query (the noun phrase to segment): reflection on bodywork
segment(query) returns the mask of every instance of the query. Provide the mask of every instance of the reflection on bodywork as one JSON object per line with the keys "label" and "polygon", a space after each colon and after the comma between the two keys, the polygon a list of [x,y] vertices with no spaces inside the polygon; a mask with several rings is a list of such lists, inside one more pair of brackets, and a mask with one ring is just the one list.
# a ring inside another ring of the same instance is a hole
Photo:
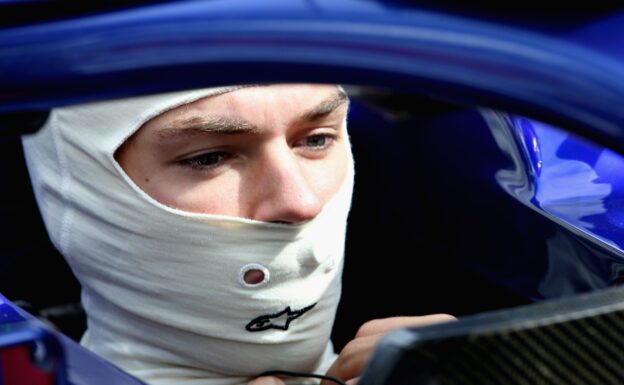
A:
{"label": "reflection on bodywork", "polygon": [[[566,140],[574,140],[569,134],[546,125],[535,122],[532,126],[539,140],[542,156],[542,172],[537,178],[536,201],[545,211],[575,226],[585,229],[592,229],[596,226],[589,220],[582,220],[593,215],[602,214],[607,211],[604,204],[604,200],[612,191],[611,183],[599,183],[599,176],[589,163],[582,160],[560,157],[556,151],[564,145]],[[601,150],[587,146],[586,151],[590,153],[599,153]],[[529,123],[526,119],[514,119],[514,122]]]}
{"label": "reflection on bodywork", "polygon": [[509,194],[524,204],[564,227],[546,240],[548,255],[548,268],[537,291],[544,297],[557,297],[588,290],[598,289],[614,285],[621,281],[620,273],[624,268],[624,239],[619,232],[621,212],[618,208],[621,204],[624,185],[620,186],[615,171],[624,169],[624,160],[620,155],[574,136],[558,128],[529,119],[489,110],[481,110],[498,146],[513,160],[514,168],[499,170],[496,175],[497,182]]}

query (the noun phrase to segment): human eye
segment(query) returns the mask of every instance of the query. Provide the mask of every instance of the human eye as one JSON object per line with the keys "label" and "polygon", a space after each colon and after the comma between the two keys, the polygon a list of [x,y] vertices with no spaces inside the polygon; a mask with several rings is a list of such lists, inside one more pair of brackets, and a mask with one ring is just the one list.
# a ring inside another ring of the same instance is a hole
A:
{"label": "human eye", "polygon": [[216,168],[224,162],[232,157],[232,155],[226,152],[222,151],[214,151],[212,152],[207,152],[192,156],[187,158],[181,159],[178,163],[185,167],[189,167],[193,169],[199,169],[199,170]]}
{"label": "human eye", "polygon": [[295,146],[308,150],[317,151],[321,151],[326,150],[331,147],[334,143],[336,139],[335,135],[333,135],[326,133],[314,133],[316,134],[309,135],[301,139],[295,143]]}

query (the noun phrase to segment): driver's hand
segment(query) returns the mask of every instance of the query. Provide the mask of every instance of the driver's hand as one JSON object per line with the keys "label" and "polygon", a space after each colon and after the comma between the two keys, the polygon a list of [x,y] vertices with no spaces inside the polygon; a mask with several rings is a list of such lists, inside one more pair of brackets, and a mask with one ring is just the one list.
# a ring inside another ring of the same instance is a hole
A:
{"label": "driver's hand", "polygon": [[[434,315],[402,317],[393,317],[368,321],[360,327],[354,339],[347,343],[340,353],[338,357],[327,372],[327,375],[341,379],[351,385],[355,384],[372,353],[374,348],[379,340],[388,332],[398,328],[423,326],[431,324],[456,320],[456,318],[447,314],[432,314]],[[323,380],[320,385],[336,385],[333,381],[327,380]],[[265,384],[271,385],[278,383],[268,383]],[[265,385],[263,382],[262,384],[252,384],[254,385]]]}

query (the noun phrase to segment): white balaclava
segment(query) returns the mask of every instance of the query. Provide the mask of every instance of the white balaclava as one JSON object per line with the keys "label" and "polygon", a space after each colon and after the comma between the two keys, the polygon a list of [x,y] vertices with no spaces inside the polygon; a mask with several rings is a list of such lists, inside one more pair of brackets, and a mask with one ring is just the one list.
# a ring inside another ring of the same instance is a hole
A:
{"label": "white balaclava", "polygon": [[[186,212],[163,205],[146,194],[130,179],[113,157],[121,144],[147,121],[168,110],[202,98],[235,91],[238,87],[223,87],[137,97],[54,109],[44,127],[38,133],[23,137],[24,150],[36,198],[52,242],[65,257],[82,286],[82,301],[88,317],[88,329],[80,343],[131,374],[151,384],[199,385],[244,384],[259,373],[269,370],[284,370],[323,374],[335,358],[330,336],[340,295],[346,225],[353,189],[353,162],[350,152],[349,172],[339,191],[313,220],[295,225],[269,223],[240,218]],[[249,268],[264,271],[264,281],[254,285],[243,281],[244,274]]]}

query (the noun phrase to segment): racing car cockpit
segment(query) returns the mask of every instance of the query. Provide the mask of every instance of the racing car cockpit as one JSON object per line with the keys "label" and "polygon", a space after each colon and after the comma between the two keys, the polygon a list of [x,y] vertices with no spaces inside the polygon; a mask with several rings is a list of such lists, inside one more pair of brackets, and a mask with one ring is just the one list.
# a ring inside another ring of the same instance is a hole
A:
{"label": "racing car cockpit", "polygon": [[456,323],[396,331],[382,341],[360,379],[362,385],[422,384],[562,384],[620,384],[624,379],[621,345],[624,339],[620,285],[624,274],[623,199],[624,137],[624,66],[616,48],[619,37],[607,45],[603,36],[623,36],[620,10],[598,10],[584,18],[565,13],[556,25],[492,16],[391,1],[354,2],[296,1],[290,3],[231,1],[146,2],[100,9],[85,7],[73,14],[34,18],[34,5],[12,4],[5,9],[17,19],[0,30],[0,131],[4,170],[2,251],[0,255],[0,384],[143,384],[138,380],[77,344],[87,326],[78,280],[49,240],[33,194],[20,137],[40,130],[55,107],[179,90],[235,84],[316,83],[342,85],[350,98],[348,126],[356,166],[354,195],[348,223],[341,299],[331,335],[337,351],[342,348],[367,319],[445,312],[459,317]]}

